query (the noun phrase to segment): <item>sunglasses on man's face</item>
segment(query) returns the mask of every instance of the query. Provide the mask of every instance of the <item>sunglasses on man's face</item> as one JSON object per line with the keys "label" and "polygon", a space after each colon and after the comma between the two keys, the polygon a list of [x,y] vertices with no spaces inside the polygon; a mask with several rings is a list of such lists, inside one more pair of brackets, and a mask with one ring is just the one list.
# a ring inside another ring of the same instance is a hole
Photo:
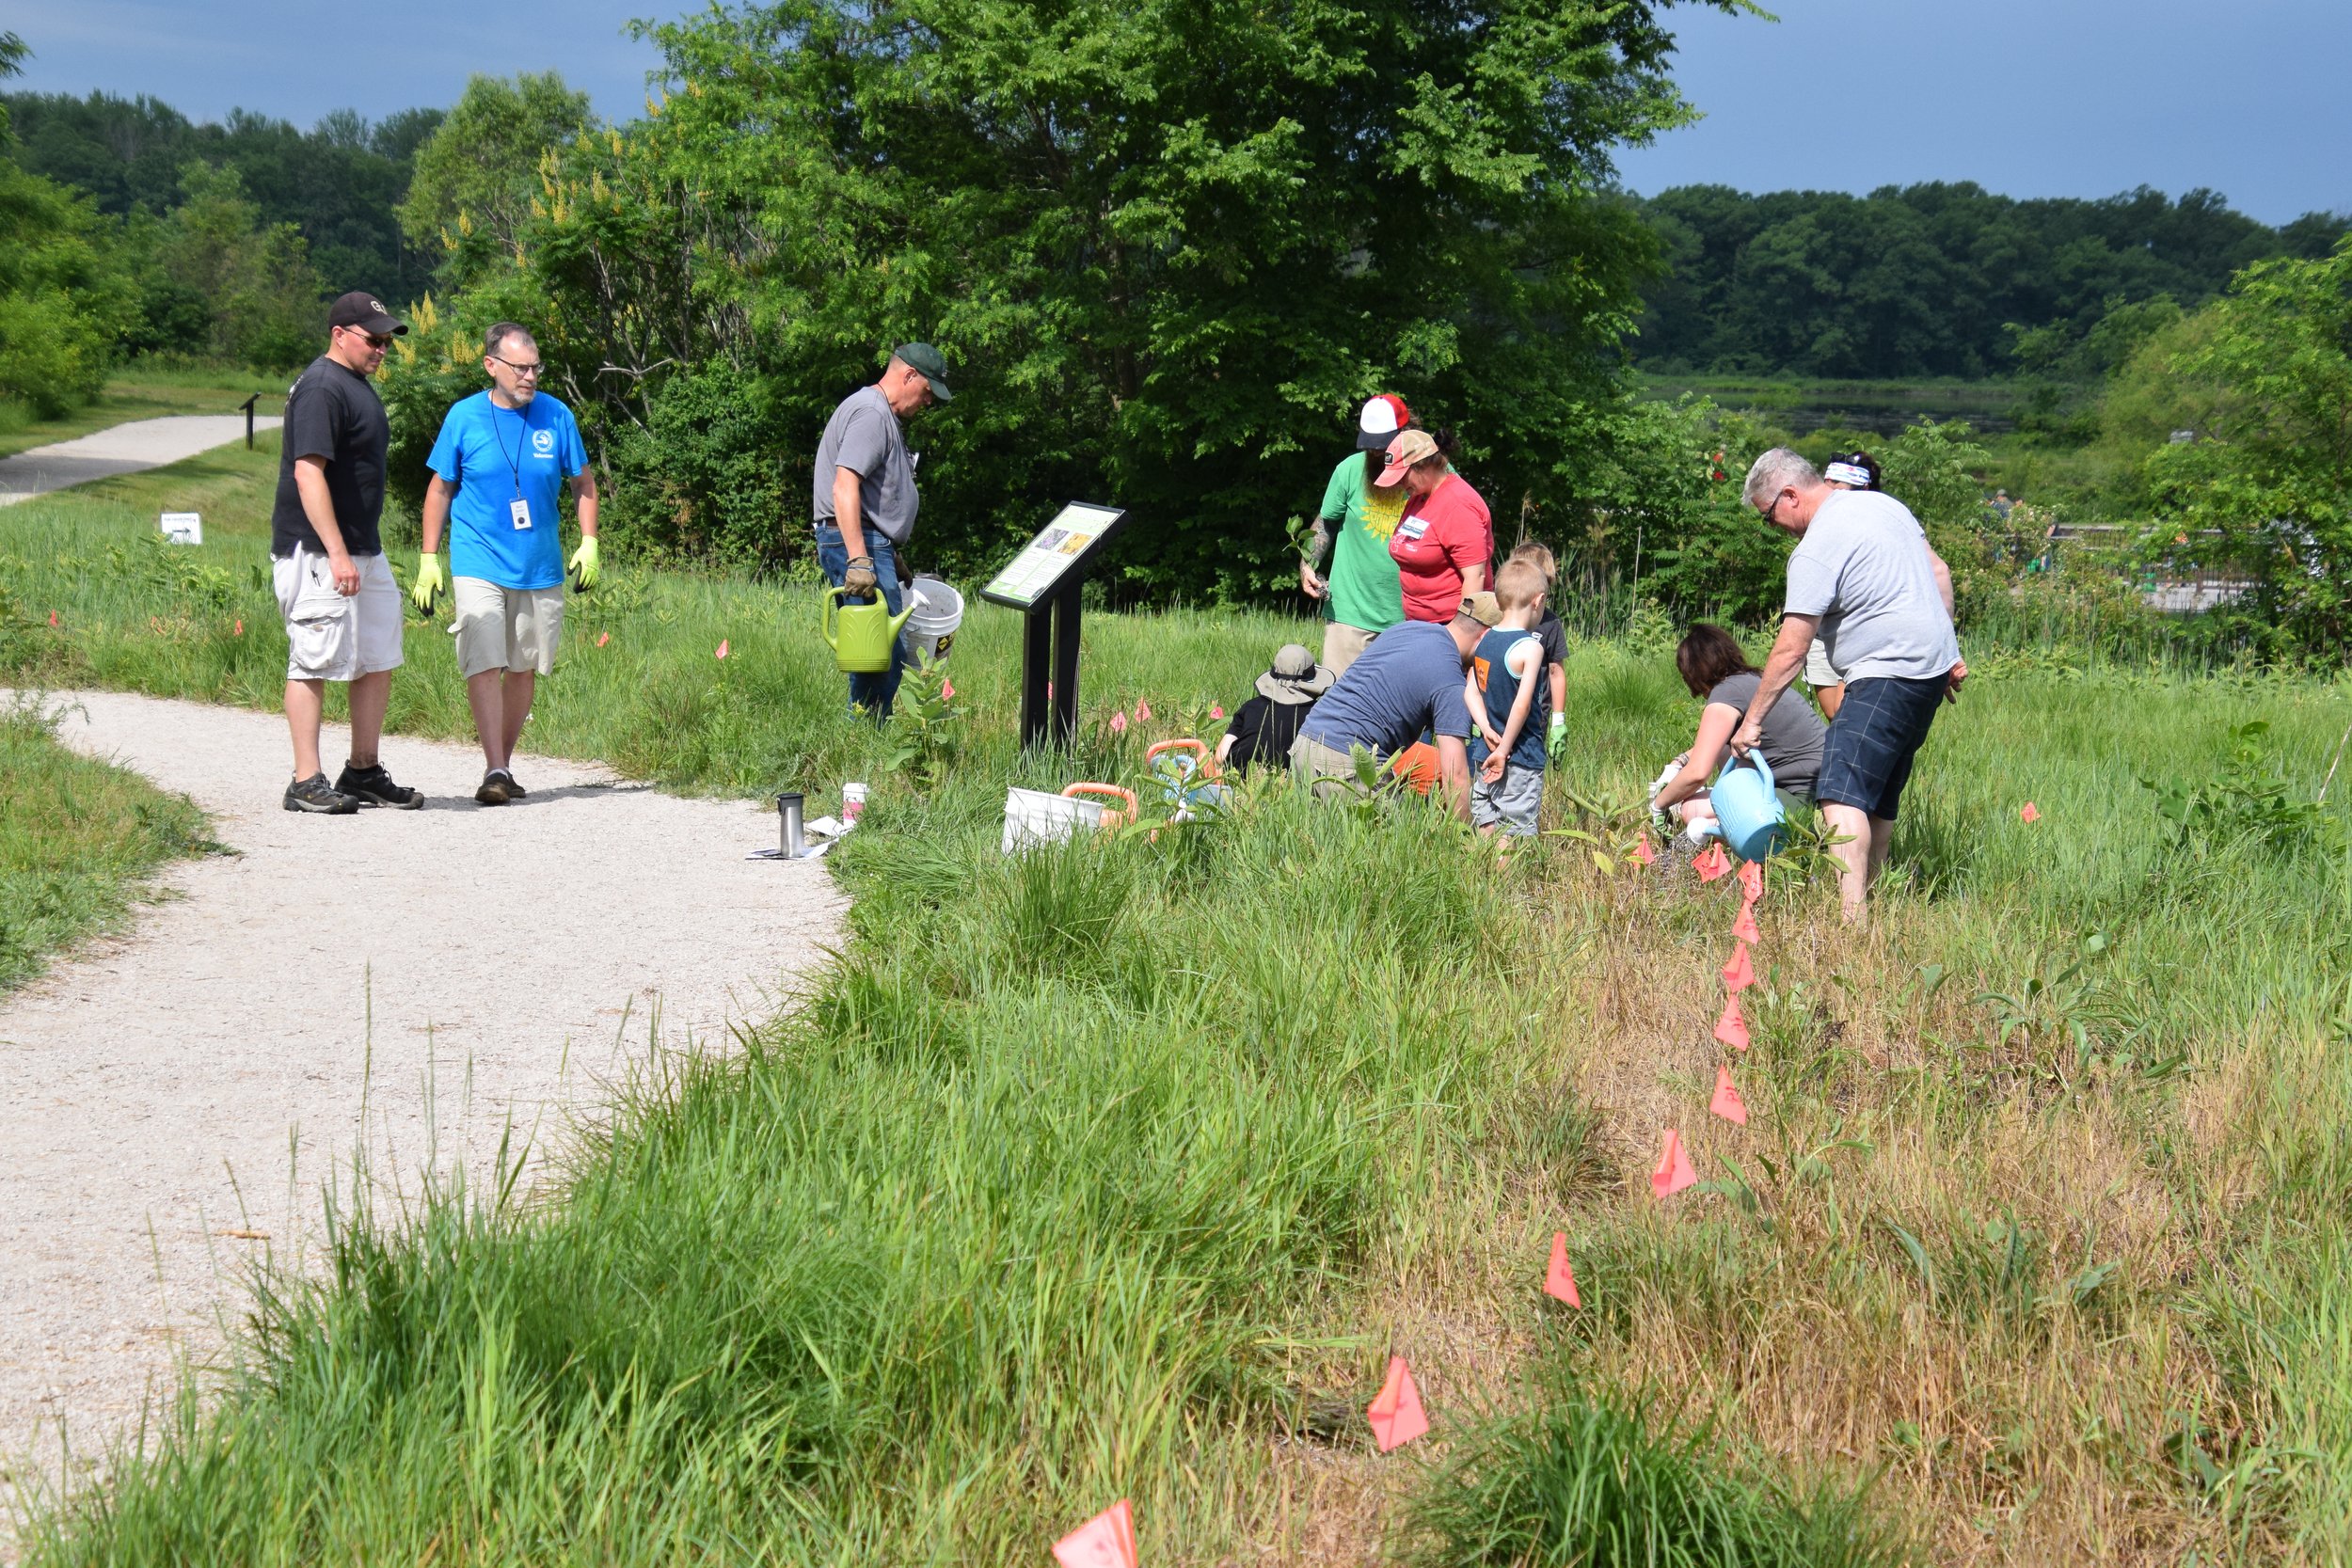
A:
{"label": "sunglasses on man's face", "polygon": [[342,330],[363,338],[370,347],[378,350],[387,350],[392,341],[392,336],[386,334],[366,333],[356,327],[343,327]]}

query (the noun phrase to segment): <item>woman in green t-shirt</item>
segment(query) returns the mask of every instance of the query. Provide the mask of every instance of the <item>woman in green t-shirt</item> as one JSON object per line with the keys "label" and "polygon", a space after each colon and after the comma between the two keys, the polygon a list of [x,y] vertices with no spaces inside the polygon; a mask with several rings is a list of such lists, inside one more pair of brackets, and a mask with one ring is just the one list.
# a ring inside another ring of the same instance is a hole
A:
{"label": "woman in green t-shirt", "polygon": [[[1375,636],[1405,619],[1399,572],[1387,548],[1409,498],[1403,484],[1381,487],[1375,483],[1385,464],[1385,449],[1395,435],[1412,424],[1412,414],[1400,397],[1385,394],[1366,402],[1360,413],[1358,450],[1338,463],[1327,487],[1307,557],[1300,562],[1301,588],[1310,597],[1327,600],[1328,617],[1320,664],[1336,675],[1355,661]],[[1333,553],[1327,579],[1317,572],[1327,547]]]}

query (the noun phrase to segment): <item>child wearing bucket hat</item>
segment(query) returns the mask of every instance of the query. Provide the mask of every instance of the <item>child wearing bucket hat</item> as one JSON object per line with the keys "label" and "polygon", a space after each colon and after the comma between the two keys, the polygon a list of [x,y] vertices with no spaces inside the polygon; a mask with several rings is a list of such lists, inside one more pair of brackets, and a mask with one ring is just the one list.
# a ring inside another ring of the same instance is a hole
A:
{"label": "child wearing bucket hat", "polygon": [[1244,772],[1257,763],[1287,770],[1291,747],[1305,718],[1337,676],[1299,643],[1283,644],[1270,668],[1255,681],[1255,694],[1236,711],[1217,749],[1218,763]]}

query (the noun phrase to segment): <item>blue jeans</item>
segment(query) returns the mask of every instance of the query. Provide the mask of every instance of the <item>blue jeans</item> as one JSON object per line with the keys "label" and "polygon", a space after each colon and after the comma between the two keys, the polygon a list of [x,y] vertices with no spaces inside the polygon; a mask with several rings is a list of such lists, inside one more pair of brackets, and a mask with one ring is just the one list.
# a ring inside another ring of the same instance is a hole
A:
{"label": "blue jeans", "polygon": [[[908,658],[904,633],[893,641],[890,668],[884,673],[852,673],[849,674],[849,699],[853,709],[862,708],[877,721],[890,715]],[[891,615],[896,618],[904,609],[893,546],[885,536],[870,527],[863,531],[866,552],[871,558],[882,597]],[[818,564],[830,585],[842,586],[850,559],[839,529],[831,523],[816,524]]]}

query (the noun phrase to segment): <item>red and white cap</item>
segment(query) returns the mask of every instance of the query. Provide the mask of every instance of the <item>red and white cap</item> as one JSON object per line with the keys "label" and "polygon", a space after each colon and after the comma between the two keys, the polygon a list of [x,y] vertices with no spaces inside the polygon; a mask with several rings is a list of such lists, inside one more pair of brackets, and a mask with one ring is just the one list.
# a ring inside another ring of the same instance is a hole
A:
{"label": "red and white cap", "polygon": [[1359,415],[1359,449],[1362,451],[1384,451],[1391,439],[1410,422],[1412,415],[1403,399],[1392,394],[1384,394],[1373,398],[1364,404]]}

